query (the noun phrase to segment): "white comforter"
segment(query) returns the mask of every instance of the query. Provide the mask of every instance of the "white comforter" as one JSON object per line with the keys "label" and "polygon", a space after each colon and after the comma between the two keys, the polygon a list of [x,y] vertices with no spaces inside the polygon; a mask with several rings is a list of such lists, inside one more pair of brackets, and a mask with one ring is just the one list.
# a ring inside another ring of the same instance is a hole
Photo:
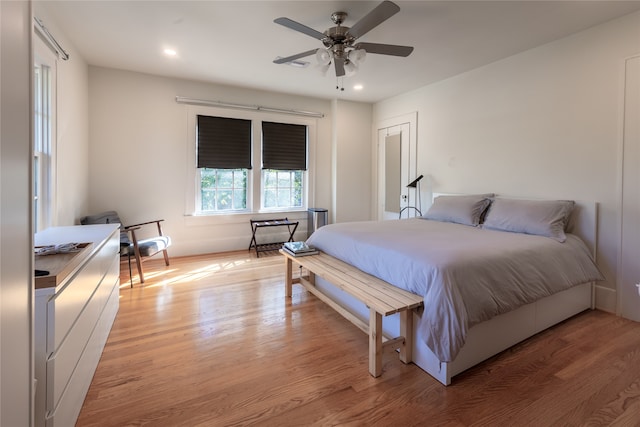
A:
{"label": "white comforter", "polygon": [[575,285],[603,279],[592,260],[586,245],[576,236],[569,234],[564,244],[545,237],[489,230],[462,225],[419,219],[339,223],[325,226],[316,230],[307,242],[321,250],[389,283],[424,297],[424,310],[419,328],[425,343],[442,362],[453,361],[464,343],[468,329],[475,324]]}

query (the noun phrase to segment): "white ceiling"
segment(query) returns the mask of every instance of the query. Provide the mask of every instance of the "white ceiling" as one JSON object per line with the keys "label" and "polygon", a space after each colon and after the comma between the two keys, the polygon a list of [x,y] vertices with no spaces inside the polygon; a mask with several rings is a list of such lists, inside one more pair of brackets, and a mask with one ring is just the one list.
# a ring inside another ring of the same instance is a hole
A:
{"label": "white ceiling", "polygon": [[[366,102],[373,102],[444,79],[640,9],[640,1],[398,1],[401,11],[362,37],[358,41],[415,46],[413,53],[406,58],[369,54],[356,75],[343,78],[344,91],[337,91],[335,75],[331,69],[324,78],[315,68],[315,56],[305,58],[312,64],[304,69],[271,63],[278,56],[285,57],[322,46],[320,41],[274,23],[273,19],[284,16],[322,32],[333,25],[329,16],[336,11],[346,11],[349,16],[343,25],[350,26],[378,5],[380,1],[47,1],[36,2],[35,16],[42,7],[89,64],[167,76],[331,99],[335,98]],[[179,51],[176,58],[167,58],[162,52],[166,46]],[[361,92],[352,89],[356,82],[365,86]]]}

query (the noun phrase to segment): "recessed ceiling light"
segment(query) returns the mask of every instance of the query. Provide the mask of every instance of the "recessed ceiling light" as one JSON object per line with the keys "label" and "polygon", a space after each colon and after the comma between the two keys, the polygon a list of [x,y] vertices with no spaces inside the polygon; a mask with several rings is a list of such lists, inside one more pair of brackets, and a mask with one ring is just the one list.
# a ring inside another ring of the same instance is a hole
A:
{"label": "recessed ceiling light", "polygon": [[353,89],[358,91],[363,89],[363,85],[361,84],[357,84],[353,86]]}
{"label": "recessed ceiling light", "polygon": [[163,51],[165,55],[172,57],[176,56],[177,54],[176,50],[169,48],[165,48]]}

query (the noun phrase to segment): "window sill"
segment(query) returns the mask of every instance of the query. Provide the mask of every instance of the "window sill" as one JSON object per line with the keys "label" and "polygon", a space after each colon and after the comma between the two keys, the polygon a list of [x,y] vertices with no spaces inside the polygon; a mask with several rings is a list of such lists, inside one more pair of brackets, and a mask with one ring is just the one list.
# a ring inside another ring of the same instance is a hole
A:
{"label": "window sill", "polygon": [[250,219],[264,220],[276,218],[282,218],[286,217],[290,220],[301,221],[307,219],[307,210],[283,211],[253,212],[226,214],[207,214],[185,215],[184,218],[186,226],[206,226],[211,225],[213,226],[231,224],[242,224],[249,223]]}

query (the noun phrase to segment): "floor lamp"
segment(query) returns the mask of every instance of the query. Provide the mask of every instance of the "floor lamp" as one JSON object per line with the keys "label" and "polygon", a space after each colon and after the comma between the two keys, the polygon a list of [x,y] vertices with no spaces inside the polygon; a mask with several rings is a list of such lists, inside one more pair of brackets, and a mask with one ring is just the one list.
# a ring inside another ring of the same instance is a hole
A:
{"label": "floor lamp", "polygon": [[405,187],[410,188],[416,188],[417,190],[418,207],[414,206],[407,206],[403,208],[402,209],[399,214],[399,217],[401,220],[403,211],[410,209],[414,209],[419,214],[417,215],[422,216],[421,209],[421,198],[420,185],[420,181],[423,177],[423,175],[420,175],[414,180]]}

